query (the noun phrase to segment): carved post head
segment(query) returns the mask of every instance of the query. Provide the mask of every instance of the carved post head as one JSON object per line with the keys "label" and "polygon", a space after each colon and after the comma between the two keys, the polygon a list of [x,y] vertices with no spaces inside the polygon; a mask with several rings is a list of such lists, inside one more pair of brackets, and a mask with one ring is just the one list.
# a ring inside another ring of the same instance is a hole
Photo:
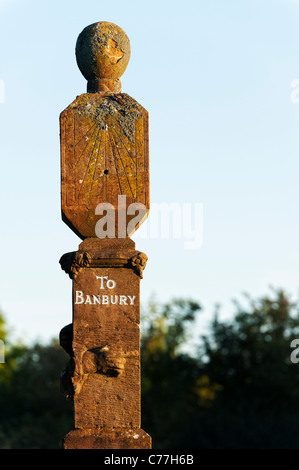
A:
{"label": "carved post head", "polygon": [[120,78],[126,69],[130,58],[130,42],[125,32],[118,26],[112,23],[104,22],[98,22],[84,28],[77,40],[76,47],[76,57],[78,66],[84,77],[88,80],[87,89],[87,93],[101,93],[105,94],[121,92],[121,85]]}
{"label": "carved post head", "polygon": [[146,218],[149,211],[149,160],[148,137],[148,112],[130,96],[121,92],[120,78],[128,65],[130,54],[130,42],[125,32],[117,25],[106,22],[98,22],[85,27],[78,37],[76,45],[76,59],[81,72],[88,81],[87,93],[80,94],[60,115],[61,162],[61,197],[62,219],[80,238],[123,238],[130,237]]}

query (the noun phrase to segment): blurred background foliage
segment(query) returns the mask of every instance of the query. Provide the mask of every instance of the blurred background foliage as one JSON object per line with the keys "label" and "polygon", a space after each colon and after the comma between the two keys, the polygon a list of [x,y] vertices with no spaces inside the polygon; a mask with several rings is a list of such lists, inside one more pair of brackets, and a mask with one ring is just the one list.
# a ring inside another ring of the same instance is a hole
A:
{"label": "blurred background foliage", "polygon": [[[152,436],[154,449],[211,449],[268,448],[272,449],[299,448],[298,424],[299,420],[299,365],[291,362],[291,341],[299,337],[299,306],[297,302],[292,302],[286,293],[279,289],[259,299],[246,298],[243,305],[235,301],[231,320],[220,321],[217,308],[208,333],[202,337],[195,324],[201,309],[199,303],[186,299],[175,300],[163,305],[151,301],[142,316],[141,354],[142,358],[142,427]],[[46,345],[38,344],[27,346],[10,342],[9,328],[1,314],[0,319],[0,338],[5,342],[5,363],[0,365],[0,449],[50,449],[61,448],[62,437],[73,427],[72,404],[60,394],[60,372],[65,369],[68,357],[55,339]]]}

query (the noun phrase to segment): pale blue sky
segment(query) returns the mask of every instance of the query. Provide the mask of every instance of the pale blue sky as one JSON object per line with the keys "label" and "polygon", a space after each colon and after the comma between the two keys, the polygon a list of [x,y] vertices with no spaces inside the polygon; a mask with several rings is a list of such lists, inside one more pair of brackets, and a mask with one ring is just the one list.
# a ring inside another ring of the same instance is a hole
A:
{"label": "pale blue sky", "polygon": [[58,334],[61,328],[71,321],[71,280],[60,270],[59,259],[64,252],[76,250],[80,241],[60,219],[59,113],[79,95],[86,91],[86,82],[77,68],[74,52],[77,36],[86,25],[99,21],[110,21],[119,25],[127,32],[131,42],[131,60],[122,80],[123,91],[139,101],[150,113],[151,202],[202,203],[204,208],[204,243],[199,250],[185,250],[183,239],[136,239],[136,248],[148,254],[149,260],[141,287],[141,299],[144,304],[153,292],[162,301],[175,297],[191,297],[203,304],[205,321],[212,317],[214,303],[223,304],[223,316],[232,313],[231,300],[246,291],[253,296],[265,295],[269,286],[282,287],[297,298],[299,282],[299,216],[298,212],[299,134],[299,105],[291,101],[291,82],[299,77],[299,0],[217,0],[153,1],[146,3],[132,0],[107,2],[91,0],[0,0],[0,79],[5,85],[5,102],[0,104],[0,194],[1,234],[0,305],[16,334],[27,340],[34,338],[46,339]]}

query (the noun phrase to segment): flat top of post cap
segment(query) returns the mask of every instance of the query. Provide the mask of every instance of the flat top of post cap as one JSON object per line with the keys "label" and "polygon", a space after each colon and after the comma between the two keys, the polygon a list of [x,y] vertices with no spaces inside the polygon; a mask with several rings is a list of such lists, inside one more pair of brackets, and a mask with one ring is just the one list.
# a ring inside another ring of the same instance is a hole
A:
{"label": "flat top of post cap", "polygon": [[76,57],[78,66],[84,77],[88,80],[89,84],[92,89],[87,91],[95,92],[98,91],[98,86],[94,84],[103,81],[118,81],[126,69],[130,58],[130,42],[126,34],[123,29],[113,23],[105,22],[97,22],[85,27],[78,37],[76,45]]}

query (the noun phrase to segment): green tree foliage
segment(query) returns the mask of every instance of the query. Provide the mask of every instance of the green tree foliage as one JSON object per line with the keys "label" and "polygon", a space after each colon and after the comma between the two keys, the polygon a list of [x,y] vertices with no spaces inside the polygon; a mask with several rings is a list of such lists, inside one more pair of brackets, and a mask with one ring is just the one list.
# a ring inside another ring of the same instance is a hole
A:
{"label": "green tree foliage", "polygon": [[[155,319],[149,326],[143,344],[144,421],[143,426],[152,436],[155,447],[184,448],[299,448],[299,440],[296,428],[299,418],[299,366],[290,362],[291,349],[290,344],[292,339],[299,338],[299,324],[298,305],[291,302],[281,290],[271,296],[256,300],[248,299],[247,308],[235,302],[236,313],[231,321],[219,321],[217,313],[212,323],[210,334],[202,338],[196,357],[180,353],[178,347],[185,334],[178,335],[175,349],[166,347],[168,334],[172,337],[173,325],[177,322],[169,320],[174,313],[173,304],[165,305],[160,326]],[[183,312],[188,312],[188,303],[179,303],[181,314],[176,316],[177,320],[181,319],[180,333],[185,331],[186,319]],[[193,321],[192,315],[187,319]]]}
{"label": "green tree foliage", "polygon": [[0,311],[0,340],[5,341],[7,338],[7,331],[5,319],[3,315]]}
{"label": "green tree foliage", "polygon": [[155,303],[150,305],[150,315],[146,317],[147,327],[142,337],[142,352],[141,357],[143,398],[142,403],[143,428],[152,435],[154,444],[160,447],[167,447],[179,441],[183,422],[190,418],[196,407],[197,396],[194,390],[194,384],[199,373],[197,360],[181,350],[186,340],[189,326],[193,324],[196,314],[200,310],[200,306],[195,302],[180,300],[176,300],[159,308]]}
{"label": "green tree foliage", "polygon": [[66,401],[60,392],[60,372],[65,368],[67,357],[57,342],[53,341],[48,345],[36,344],[30,347],[20,344],[12,345],[5,341],[5,363],[0,365],[0,449],[52,449],[61,447],[62,437],[73,427],[71,404]]}
{"label": "green tree foliage", "polygon": [[296,430],[299,417],[299,365],[293,364],[290,359],[292,350],[290,346],[292,340],[299,337],[299,313],[298,304],[290,301],[284,291],[274,291],[272,297],[266,296],[257,300],[248,299],[246,308],[236,302],[236,313],[232,322],[220,322],[216,316],[211,329],[211,335],[204,338],[202,353],[207,359],[204,369],[210,380],[221,384],[221,390],[208,413],[204,413],[204,428],[201,432],[204,437],[209,433],[213,436],[208,447],[255,448],[299,448],[299,439]]}

